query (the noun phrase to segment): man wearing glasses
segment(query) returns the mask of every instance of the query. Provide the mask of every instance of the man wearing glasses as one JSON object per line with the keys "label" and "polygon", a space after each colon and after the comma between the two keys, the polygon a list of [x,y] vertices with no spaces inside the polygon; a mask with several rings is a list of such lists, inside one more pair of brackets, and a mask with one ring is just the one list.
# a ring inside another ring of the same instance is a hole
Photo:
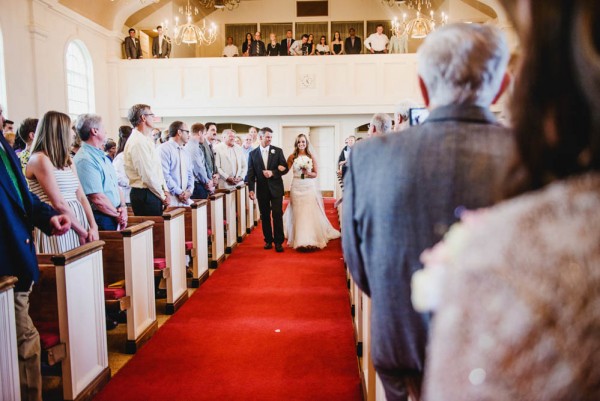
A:
{"label": "man wearing glasses", "polygon": [[190,131],[185,123],[180,121],[175,121],[169,125],[169,140],[158,147],[161,160],[163,174],[169,192],[171,206],[189,206],[192,202],[191,198],[194,188],[193,164],[188,153],[184,147],[189,142],[189,135]]}
{"label": "man wearing glasses", "polygon": [[141,104],[136,104],[128,111],[128,119],[134,128],[127,142],[124,152],[124,159],[125,171],[130,181],[131,191],[130,197],[134,215],[141,216],[161,216],[164,208],[168,207],[170,203],[170,195],[167,189],[162,171],[160,157],[152,139],[152,131],[154,127],[154,116],[149,105]]}

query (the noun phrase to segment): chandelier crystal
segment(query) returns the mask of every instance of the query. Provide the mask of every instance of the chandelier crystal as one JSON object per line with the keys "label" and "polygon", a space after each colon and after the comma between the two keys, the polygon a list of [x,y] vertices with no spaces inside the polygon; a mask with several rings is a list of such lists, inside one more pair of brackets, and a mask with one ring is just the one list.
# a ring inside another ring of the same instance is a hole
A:
{"label": "chandelier crystal", "polygon": [[[188,0],[186,7],[180,7],[180,11],[185,17],[181,24],[178,17],[175,18],[175,25],[173,29],[173,38],[171,39],[176,45],[185,44],[189,45],[193,44],[204,45],[210,45],[216,41],[217,35],[217,28],[213,22],[208,28],[206,25],[206,20],[202,20],[202,27],[198,26],[192,23],[192,16],[200,14],[197,7],[192,7],[190,0]],[[165,21],[164,25],[168,32],[168,22]]]}
{"label": "chandelier crystal", "polygon": [[[381,0],[383,4],[389,5],[390,7],[403,5],[411,9],[416,9],[416,17],[408,20],[408,16],[405,12],[400,22],[396,16],[392,22],[392,33],[398,37],[405,35],[415,39],[420,39],[424,38],[438,27],[445,25],[448,21],[448,15],[442,11],[440,20],[435,20],[435,14],[431,7],[431,0]],[[423,7],[430,10],[429,17],[422,11]]]}
{"label": "chandelier crystal", "polygon": [[210,9],[212,8],[224,10],[226,9],[230,11],[238,7],[241,0],[199,0],[200,4],[204,7]]}

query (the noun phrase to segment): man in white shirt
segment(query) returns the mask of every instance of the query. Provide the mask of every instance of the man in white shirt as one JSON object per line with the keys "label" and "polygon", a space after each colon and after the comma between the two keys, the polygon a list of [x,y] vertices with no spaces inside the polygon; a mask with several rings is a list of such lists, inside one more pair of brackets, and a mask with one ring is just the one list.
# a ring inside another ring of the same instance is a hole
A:
{"label": "man in white shirt", "polygon": [[158,37],[153,38],[152,50],[153,58],[170,58],[171,46],[170,39],[165,35],[163,34],[163,30],[162,26],[157,26]]}
{"label": "man in white shirt", "polygon": [[227,38],[227,43],[223,50],[223,57],[238,57],[239,55],[239,51],[237,47],[233,43],[233,39],[231,36]]}
{"label": "man in white shirt", "polygon": [[215,147],[215,162],[219,177],[219,189],[231,189],[244,184],[244,179],[247,173],[247,160],[241,147],[235,144],[235,131],[227,128],[223,133],[223,142]]}
{"label": "man in white shirt", "polygon": [[290,55],[299,56],[306,55],[307,53],[307,42],[309,38],[309,34],[303,34],[301,40],[302,41],[297,41],[293,42],[290,48]]}
{"label": "man in white shirt", "polygon": [[170,194],[170,206],[188,206],[192,204],[191,198],[194,187],[193,166],[189,154],[185,151],[184,147],[189,140],[189,130],[186,124],[180,121],[175,121],[169,125],[169,140],[158,147],[161,158],[162,168],[165,181]]}
{"label": "man in white shirt", "polygon": [[163,207],[169,207],[169,196],[162,171],[160,158],[152,139],[153,122],[154,116],[149,105],[136,104],[128,111],[128,118],[134,129],[126,144],[124,151],[124,159],[125,171],[130,181],[131,191],[130,197],[134,214],[140,216],[162,216]]}
{"label": "man in white shirt", "polygon": [[381,54],[388,53],[387,47],[389,43],[389,40],[386,34],[382,33],[384,29],[382,24],[378,24],[376,28],[376,33],[371,34],[364,42],[365,46],[370,52],[372,54]]}

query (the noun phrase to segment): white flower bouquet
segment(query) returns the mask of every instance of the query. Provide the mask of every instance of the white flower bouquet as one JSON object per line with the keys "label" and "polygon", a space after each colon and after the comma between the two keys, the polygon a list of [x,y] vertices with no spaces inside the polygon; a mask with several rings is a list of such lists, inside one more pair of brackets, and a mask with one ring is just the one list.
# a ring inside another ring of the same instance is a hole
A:
{"label": "white flower bouquet", "polygon": [[295,167],[303,172],[301,174],[301,179],[304,179],[306,173],[312,171],[313,166],[313,162],[311,158],[307,156],[298,156],[294,162]]}

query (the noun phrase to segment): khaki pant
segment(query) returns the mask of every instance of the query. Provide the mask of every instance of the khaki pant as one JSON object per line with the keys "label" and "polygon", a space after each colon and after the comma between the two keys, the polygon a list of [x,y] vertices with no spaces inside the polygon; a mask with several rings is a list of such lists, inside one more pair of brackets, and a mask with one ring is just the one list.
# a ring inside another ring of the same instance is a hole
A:
{"label": "khaki pant", "polygon": [[29,296],[30,292],[14,292],[16,325],[18,352],[21,395],[22,400],[35,401],[42,401],[41,355],[41,347],[39,334],[32,321],[29,315]]}

